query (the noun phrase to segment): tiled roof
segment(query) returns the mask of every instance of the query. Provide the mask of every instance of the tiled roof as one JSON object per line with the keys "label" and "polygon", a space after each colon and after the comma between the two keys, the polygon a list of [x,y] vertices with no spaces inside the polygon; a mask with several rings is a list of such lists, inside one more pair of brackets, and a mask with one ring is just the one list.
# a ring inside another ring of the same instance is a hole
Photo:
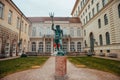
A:
{"label": "tiled roof", "polygon": [[[71,23],[81,23],[80,19],[77,17],[54,17],[54,21],[69,21]],[[51,18],[49,17],[28,17],[28,19],[32,22],[38,22],[51,21]]]}

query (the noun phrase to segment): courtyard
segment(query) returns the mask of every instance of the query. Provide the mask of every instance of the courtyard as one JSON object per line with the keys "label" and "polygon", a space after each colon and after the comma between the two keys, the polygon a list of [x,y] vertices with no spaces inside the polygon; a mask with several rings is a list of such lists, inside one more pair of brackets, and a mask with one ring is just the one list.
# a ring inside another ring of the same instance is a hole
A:
{"label": "courtyard", "polygon": [[[55,70],[55,57],[53,56],[49,57],[33,57],[19,58],[10,60],[0,61],[0,80],[54,80]],[[68,80],[119,80],[120,78],[120,61],[111,60],[98,58],[93,57],[89,57],[85,56],[86,57],[67,57],[67,72]],[[32,66],[39,66],[33,68]],[[9,66],[10,65],[12,66]]]}
{"label": "courtyard", "polygon": [[57,0],[26,0],[24,1],[20,0],[0,0],[0,80],[120,80],[120,0]]}

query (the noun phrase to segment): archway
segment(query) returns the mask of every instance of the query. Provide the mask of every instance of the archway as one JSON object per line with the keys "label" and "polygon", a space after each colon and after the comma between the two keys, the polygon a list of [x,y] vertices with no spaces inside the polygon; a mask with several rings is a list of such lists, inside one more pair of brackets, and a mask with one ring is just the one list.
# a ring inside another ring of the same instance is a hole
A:
{"label": "archway", "polygon": [[5,55],[6,57],[10,56],[10,41],[9,38],[6,42],[5,47]]}
{"label": "archway", "polygon": [[77,52],[81,52],[81,42],[78,42],[77,45]]}
{"label": "archway", "polygon": [[16,56],[16,47],[17,43],[16,40],[13,40],[12,47],[12,56]]}
{"label": "archway", "polygon": [[94,36],[92,32],[90,34],[90,52],[94,52]]}
{"label": "archway", "polygon": [[39,42],[39,48],[38,52],[41,53],[43,53],[43,42]]}

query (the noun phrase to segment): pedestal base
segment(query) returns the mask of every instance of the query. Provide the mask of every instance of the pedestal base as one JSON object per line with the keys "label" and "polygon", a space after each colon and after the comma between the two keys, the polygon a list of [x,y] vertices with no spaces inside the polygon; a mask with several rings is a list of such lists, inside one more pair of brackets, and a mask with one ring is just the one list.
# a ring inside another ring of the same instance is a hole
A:
{"label": "pedestal base", "polygon": [[55,80],[66,80],[67,78],[67,61],[66,56],[56,56],[55,61],[56,59],[55,66]]}
{"label": "pedestal base", "polygon": [[68,78],[68,76],[66,75],[64,76],[55,76],[55,80],[67,80]]}

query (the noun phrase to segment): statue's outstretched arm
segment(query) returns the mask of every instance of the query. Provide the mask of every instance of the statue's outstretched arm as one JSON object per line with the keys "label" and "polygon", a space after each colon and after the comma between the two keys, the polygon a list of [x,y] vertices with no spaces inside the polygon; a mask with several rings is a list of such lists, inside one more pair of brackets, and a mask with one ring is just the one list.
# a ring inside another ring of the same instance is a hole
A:
{"label": "statue's outstretched arm", "polygon": [[52,30],[54,30],[55,32],[54,25],[55,24],[52,24]]}

